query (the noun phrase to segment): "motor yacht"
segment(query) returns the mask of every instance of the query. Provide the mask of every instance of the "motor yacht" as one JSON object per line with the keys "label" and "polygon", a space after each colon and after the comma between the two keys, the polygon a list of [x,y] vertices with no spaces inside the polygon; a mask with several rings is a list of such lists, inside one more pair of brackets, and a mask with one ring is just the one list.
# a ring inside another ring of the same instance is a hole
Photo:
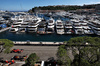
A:
{"label": "motor yacht", "polygon": [[56,30],[57,34],[64,34],[64,28],[63,21],[61,21],[60,19],[56,21]]}
{"label": "motor yacht", "polygon": [[55,24],[54,26],[55,22],[53,18],[50,18],[47,22],[48,26],[47,24],[47,28],[46,32],[49,33],[54,33],[54,28]]}
{"label": "motor yacht", "polygon": [[93,20],[95,21],[90,21],[88,24],[90,28],[91,26],[91,28],[96,35],[100,35],[100,21],[98,20]]}
{"label": "motor yacht", "polygon": [[74,29],[73,31],[72,23],[70,21],[66,21],[65,24],[65,34],[74,34]]}
{"label": "motor yacht", "polygon": [[37,31],[38,34],[46,34],[46,25],[47,27],[46,21],[41,21],[39,24]]}
{"label": "motor yacht", "polygon": [[80,22],[77,20],[75,21],[73,21],[73,28],[75,32],[75,34],[84,34],[84,31],[82,27]]}

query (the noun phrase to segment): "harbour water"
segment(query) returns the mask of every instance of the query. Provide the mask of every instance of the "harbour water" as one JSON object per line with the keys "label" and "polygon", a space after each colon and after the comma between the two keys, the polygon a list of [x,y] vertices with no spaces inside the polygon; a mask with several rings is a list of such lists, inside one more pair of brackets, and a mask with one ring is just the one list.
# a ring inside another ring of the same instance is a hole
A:
{"label": "harbour water", "polygon": [[46,41],[47,43],[47,41],[51,42],[54,41],[52,42],[57,41],[58,42],[67,41],[72,38],[74,37],[78,37],[81,36],[79,37],[84,36],[89,36],[96,37],[96,35],[58,35],[54,33],[55,34],[48,34],[42,35],[30,33],[12,33],[7,30],[7,31],[0,33],[0,39],[8,39],[14,41],[28,41],[26,40],[35,41]]}

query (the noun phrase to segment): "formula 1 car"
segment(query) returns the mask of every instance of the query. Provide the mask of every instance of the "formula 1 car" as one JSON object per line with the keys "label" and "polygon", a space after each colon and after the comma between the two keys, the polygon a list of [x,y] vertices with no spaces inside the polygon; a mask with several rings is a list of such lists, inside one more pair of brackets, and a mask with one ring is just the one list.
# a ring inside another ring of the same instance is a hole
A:
{"label": "formula 1 car", "polygon": [[9,64],[9,65],[15,63],[15,61],[14,60],[6,61],[8,60],[4,61]]}
{"label": "formula 1 car", "polygon": [[23,52],[23,49],[15,49],[11,50],[11,53],[15,52],[13,53],[19,53]]}
{"label": "formula 1 car", "polygon": [[10,59],[12,60],[16,60],[25,61],[27,58],[27,56],[21,56],[16,55]]}
{"label": "formula 1 car", "polygon": [[15,63],[15,61],[13,60],[9,60],[11,61],[0,59],[1,64],[2,63],[6,63],[10,65]]}

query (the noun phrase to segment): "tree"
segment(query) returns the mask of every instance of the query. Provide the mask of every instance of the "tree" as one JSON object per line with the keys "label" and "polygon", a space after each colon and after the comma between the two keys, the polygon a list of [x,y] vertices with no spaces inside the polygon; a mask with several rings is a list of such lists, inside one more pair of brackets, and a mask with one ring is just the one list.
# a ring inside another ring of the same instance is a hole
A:
{"label": "tree", "polygon": [[[96,47],[85,47],[85,48],[83,48],[80,50],[80,58],[79,58],[79,54],[76,54],[73,62],[73,66],[80,66],[81,65],[81,66],[99,66],[100,65],[99,61],[100,62],[100,51],[99,51],[99,48]],[[80,63],[79,62],[80,61]],[[79,65],[79,64],[81,64]]]}
{"label": "tree", "polygon": [[64,41],[63,44],[67,44],[67,41]]}
{"label": "tree", "polygon": [[61,65],[70,66],[71,64],[71,60],[69,56],[68,57],[67,52],[65,48],[65,45],[61,45],[58,49],[57,56],[57,60],[59,65]]}
{"label": "tree", "polygon": [[33,13],[33,11],[31,9],[27,12],[29,13]]}
{"label": "tree", "polygon": [[0,42],[3,43],[3,48],[5,49],[4,52],[5,53],[9,53],[10,51],[10,47],[11,49],[14,45],[12,41],[7,39],[0,39]]}
{"label": "tree", "polygon": [[[100,38],[96,37],[89,37],[85,36],[83,37],[79,37],[73,38],[68,41],[68,43],[71,47],[74,46],[76,47],[79,53],[76,52],[75,49],[72,48],[72,52],[74,53],[73,56],[74,54],[74,59],[72,64],[74,65],[72,66],[87,66],[85,65],[90,66],[94,66],[98,65],[96,66],[100,65],[99,63],[100,61]],[[85,44],[88,43],[87,45]]]}
{"label": "tree", "polygon": [[25,61],[28,66],[34,66],[34,65],[39,59],[39,57],[35,54],[37,53],[33,53],[31,54],[30,54],[26,61]]}

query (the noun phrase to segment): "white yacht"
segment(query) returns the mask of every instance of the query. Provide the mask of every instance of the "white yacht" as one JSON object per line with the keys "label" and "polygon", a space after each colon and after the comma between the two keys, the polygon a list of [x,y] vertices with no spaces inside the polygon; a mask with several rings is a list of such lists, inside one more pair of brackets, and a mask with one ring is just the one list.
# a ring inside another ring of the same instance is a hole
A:
{"label": "white yacht", "polygon": [[16,27],[12,27],[14,28],[10,28],[9,31],[12,32],[18,32],[18,28]]}
{"label": "white yacht", "polygon": [[90,28],[91,26],[91,28],[96,35],[100,35],[100,21],[98,20],[93,20],[95,21],[90,21],[88,24]]}
{"label": "white yacht", "polygon": [[48,23],[47,28],[47,33],[54,33],[54,26],[55,22],[53,18],[51,18],[46,22]]}
{"label": "white yacht", "polygon": [[18,19],[20,20],[15,20],[11,26],[10,30],[8,31],[13,32],[18,32],[20,27],[21,27],[22,22],[23,24],[23,19]]}
{"label": "white yacht", "polygon": [[94,34],[94,33],[90,27],[89,27],[87,23],[89,23],[85,20],[80,20],[82,21],[78,21],[80,22],[82,27],[84,31],[84,34]]}
{"label": "white yacht", "polygon": [[73,27],[76,35],[77,34],[84,34],[84,32],[80,22],[78,21],[80,20],[75,20],[77,21],[73,21]]}
{"label": "white yacht", "polygon": [[30,22],[27,28],[27,31],[30,32],[37,32],[38,24],[39,26],[38,20],[32,20],[34,21]]}
{"label": "white yacht", "polygon": [[15,20],[13,23],[11,27],[20,27],[23,22],[23,19],[17,19],[19,20]]}
{"label": "white yacht", "polygon": [[29,23],[30,22],[23,22],[19,28],[19,32],[26,32],[26,28],[28,27]]}
{"label": "white yacht", "polygon": [[73,29],[72,24],[70,21],[66,21],[65,24],[65,34],[73,34],[74,33]]}
{"label": "white yacht", "polygon": [[56,23],[56,28],[57,34],[64,34],[64,28],[63,21],[59,20],[57,20]]}

